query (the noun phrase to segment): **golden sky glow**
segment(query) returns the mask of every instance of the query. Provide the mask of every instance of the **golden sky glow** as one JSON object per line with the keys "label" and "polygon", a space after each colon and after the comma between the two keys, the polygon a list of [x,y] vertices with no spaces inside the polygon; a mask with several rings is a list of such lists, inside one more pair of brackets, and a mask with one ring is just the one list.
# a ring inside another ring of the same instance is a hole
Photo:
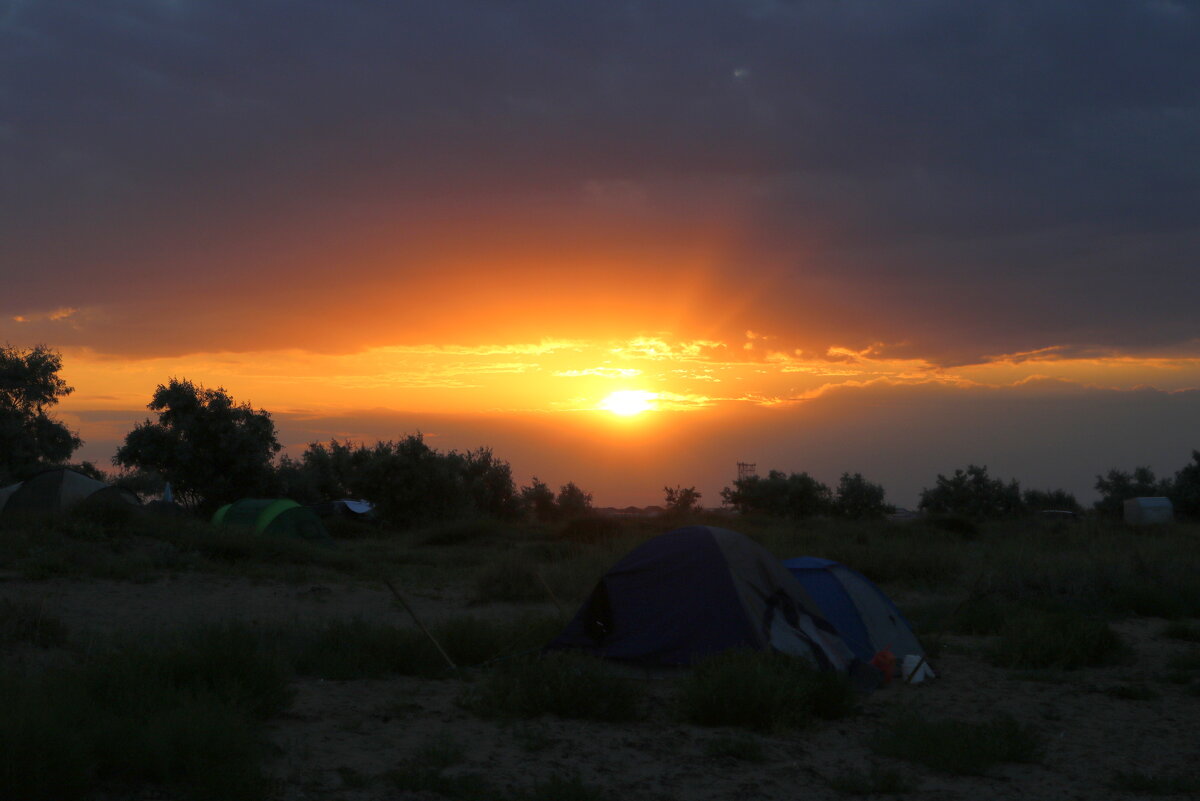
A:
{"label": "golden sky glow", "polygon": [[[700,486],[708,503],[716,504],[736,460],[757,461],[763,469],[810,470],[829,483],[843,470],[861,471],[886,485],[894,501],[908,505],[935,474],[974,461],[1015,472],[1028,484],[1067,486],[1085,497],[1095,472],[1145,462],[1132,428],[1159,420],[1160,449],[1185,459],[1190,445],[1172,415],[1189,421],[1200,381],[1200,360],[1168,356],[1067,358],[1054,351],[947,369],[918,359],[879,358],[875,349],[834,348],[820,355],[772,350],[770,333],[748,331],[739,340],[679,339],[663,333],[614,340],[558,339],[505,343],[387,347],[342,354],[320,354],[296,349],[144,359],[100,357],[83,350],[64,350],[64,376],[77,390],[60,405],[60,415],[86,439],[81,457],[104,463],[135,422],[149,415],[144,409],[156,385],[173,376],[227,389],[235,398],[275,414],[286,450],[297,455],[308,442],[336,437],[369,442],[420,431],[442,450],[490,446],[512,463],[518,482],[534,475],[553,482],[577,481],[595,493],[599,504],[656,503],[663,483]],[[1047,456],[1026,467],[1030,443],[1058,442],[1056,451],[1085,465],[1068,469]],[[1142,413],[1144,404],[1168,404],[1161,413]]]}

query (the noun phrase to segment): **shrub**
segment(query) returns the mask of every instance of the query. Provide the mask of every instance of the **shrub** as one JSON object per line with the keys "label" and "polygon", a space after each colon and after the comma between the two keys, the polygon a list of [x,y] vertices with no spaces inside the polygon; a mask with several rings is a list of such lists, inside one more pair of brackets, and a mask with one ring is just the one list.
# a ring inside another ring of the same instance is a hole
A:
{"label": "shrub", "polygon": [[910,711],[900,715],[871,740],[870,746],[875,753],[917,763],[936,771],[957,775],[983,775],[994,765],[1005,762],[1029,763],[1039,761],[1041,752],[1040,740],[1032,728],[1006,716],[997,717],[987,722],[975,723],[957,720],[930,720]]}
{"label": "shrub", "polygon": [[565,718],[601,720],[617,722],[637,719],[641,715],[642,688],[631,679],[614,674],[611,667],[593,658],[569,653],[552,653],[529,659],[512,659],[489,670],[478,683],[464,694],[462,701],[464,707],[483,717],[531,718],[550,714]]}
{"label": "shrub", "polygon": [[1028,610],[1009,618],[1001,630],[1000,640],[992,656],[996,664],[1012,668],[1037,668],[1075,669],[1082,667],[1118,663],[1128,655],[1128,648],[1106,623],[1075,612],[1046,612]]}
{"label": "shrub", "polygon": [[683,681],[678,701],[682,717],[688,722],[710,726],[736,726],[761,731],[777,731],[806,726],[814,717],[828,719],[844,717],[853,710],[856,699],[848,681],[839,674],[815,671],[802,659],[770,652],[731,651],[711,657],[696,665]]}

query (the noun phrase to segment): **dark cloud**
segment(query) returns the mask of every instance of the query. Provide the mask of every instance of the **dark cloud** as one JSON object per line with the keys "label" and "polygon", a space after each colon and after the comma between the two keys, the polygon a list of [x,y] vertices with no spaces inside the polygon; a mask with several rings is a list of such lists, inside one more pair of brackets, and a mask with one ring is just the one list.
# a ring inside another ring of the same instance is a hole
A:
{"label": "dark cloud", "polygon": [[[222,316],[219,347],[254,348],[282,328],[278,310],[258,309],[244,298],[274,292],[305,312],[341,306],[349,317],[356,301],[320,293],[333,276],[370,289],[422,275],[447,242],[475,241],[478,255],[562,230],[585,245],[608,239],[621,214],[588,202],[587,186],[625,187],[638,202],[625,221],[676,241],[724,216],[737,233],[714,261],[712,304],[749,292],[745,309],[712,309],[730,327],[768,327],[808,348],[881,342],[948,363],[1044,347],[1164,348],[1192,339],[1200,289],[1200,160],[1200,5],[1170,0],[988,3],[799,2],[492,3],[449,0],[422,3],[128,0],[99,4],[13,3],[0,22],[0,271],[25,279],[0,297],[0,316],[64,307],[103,307],[105,319],[70,335],[118,352],[155,339],[171,352],[213,346],[214,316]],[[344,347],[378,341],[369,324],[347,320]],[[512,297],[541,275],[521,274]],[[390,335],[418,337],[417,325]]]}

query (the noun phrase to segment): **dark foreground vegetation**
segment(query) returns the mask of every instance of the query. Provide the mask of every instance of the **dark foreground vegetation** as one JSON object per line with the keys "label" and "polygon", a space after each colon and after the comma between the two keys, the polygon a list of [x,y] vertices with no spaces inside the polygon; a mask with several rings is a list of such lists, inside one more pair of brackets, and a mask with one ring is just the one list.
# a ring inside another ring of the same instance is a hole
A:
{"label": "dark foreground vegetation", "polygon": [[[750,653],[724,654],[685,673],[648,680],[575,655],[539,652],[607,568],[634,545],[662,531],[662,519],[522,524],[480,520],[402,530],[335,526],[335,547],[234,532],[184,518],[165,521],[137,515],[103,520],[69,515],[0,527],[0,571],[11,580],[99,579],[143,583],[194,575],[304,587],[381,587],[386,578],[407,593],[454,585],[461,599],[423,634],[399,606],[390,619],[348,618],[278,622],[233,619],[142,636],[78,631],[46,607],[11,599],[0,602],[0,784],[20,799],[94,799],[159,786],[171,797],[210,799],[288,797],[277,771],[278,754],[268,733],[285,718],[304,682],[425,681],[451,687],[459,713],[509,732],[533,753],[552,747],[536,729],[546,720],[576,721],[576,726],[699,727],[713,731],[704,745],[707,758],[745,766],[772,760],[776,743],[812,737],[832,720],[855,720],[866,763],[826,777],[829,791],[847,795],[918,791],[925,775],[989,776],[1005,765],[1045,761],[1048,746],[1046,721],[977,710],[970,714],[896,708],[873,722],[862,718],[864,699],[839,680],[782,657]],[[1090,670],[1132,670],[1137,677],[1096,686],[1094,692],[1114,703],[1147,704],[1200,697],[1200,531],[1184,524],[1138,533],[1116,524],[1029,520],[945,527],[938,519],[906,523],[822,518],[800,522],[703,512],[689,520],[744,530],[782,558],[810,553],[852,564],[900,600],[941,670],[942,659],[969,657],[1015,682],[1086,682]],[[384,771],[368,774],[346,766],[340,784],[450,798],[611,798],[595,780],[567,770],[504,787],[468,765],[466,742],[451,733]],[[1132,766],[1104,775],[1105,787],[1146,793],[1193,786],[1190,772],[1140,773]],[[1137,648],[1118,632],[1130,620],[1155,618],[1156,636],[1177,650],[1166,665],[1141,665]]]}

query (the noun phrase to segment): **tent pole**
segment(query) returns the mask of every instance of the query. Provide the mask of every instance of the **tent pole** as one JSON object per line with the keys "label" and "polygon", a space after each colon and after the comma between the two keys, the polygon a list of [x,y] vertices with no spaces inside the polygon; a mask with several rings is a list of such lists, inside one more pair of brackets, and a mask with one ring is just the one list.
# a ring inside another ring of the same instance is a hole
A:
{"label": "tent pole", "polygon": [[385,578],[383,580],[385,584],[399,602],[410,615],[418,627],[431,641],[448,664],[452,670],[457,670],[457,666],[437,640],[418,618],[414,611],[394,586],[390,580]]}
{"label": "tent pole", "polygon": [[560,614],[563,618],[567,618],[567,613],[557,598],[555,594],[540,572],[535,569],[534,572],[551,600],[557,608]]}

